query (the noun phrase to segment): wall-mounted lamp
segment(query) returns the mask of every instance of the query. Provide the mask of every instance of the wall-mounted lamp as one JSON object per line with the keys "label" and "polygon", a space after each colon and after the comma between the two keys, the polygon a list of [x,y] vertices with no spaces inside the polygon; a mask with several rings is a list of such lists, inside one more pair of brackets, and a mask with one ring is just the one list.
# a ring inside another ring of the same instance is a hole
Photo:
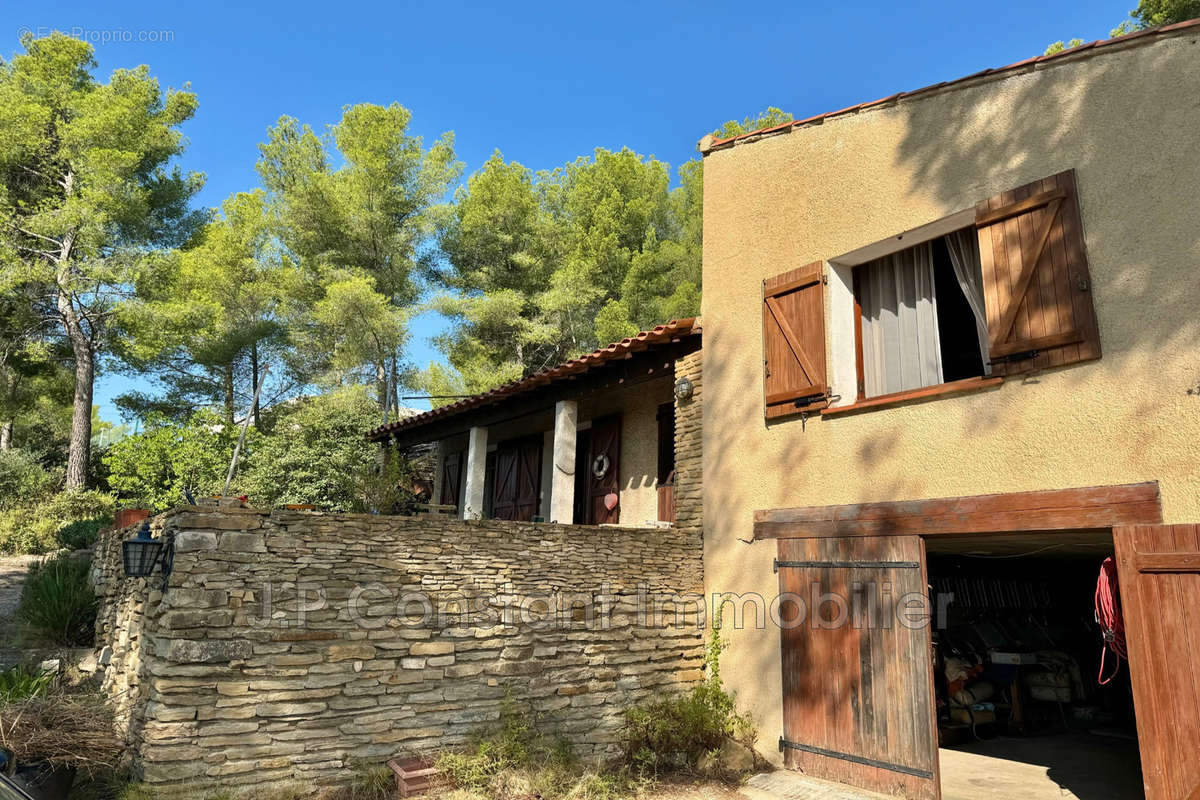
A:
{"label": "wall-mounted lamp", "polygon": [[127,577],[150,577],[160,560],[162,564],[163,588],[164,592],[173,565],[174,535],[168,534],[161,539],[151,538],[149,523],[143,522],[136,537],[123,541],[123,556],[124,572]]}
{"label": "wall-mounted lamp", "polygon": [[688,377],[681,377],[674,383],[674,397],[681,401],[691,399],[694,392],[694,386]]}

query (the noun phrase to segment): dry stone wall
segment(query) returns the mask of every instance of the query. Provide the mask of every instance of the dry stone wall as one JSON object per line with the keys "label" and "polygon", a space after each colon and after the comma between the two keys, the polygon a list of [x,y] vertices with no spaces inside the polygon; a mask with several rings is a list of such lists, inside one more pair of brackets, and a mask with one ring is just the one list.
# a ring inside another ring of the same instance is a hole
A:
{"label": "dry stone wall", "polygon": [[175,539],[174,567],[165,593],[160,579],[123,579],[119,542],[132,531],[114,531],[97,548],[95,581],[103,602],[97,633],[107,661],[105,685],[115,699],[137,768],[150,786],[258,786],[275,782],[345,781],[349,765],[456,746],[480,726],[498,718],[503,702],[536,711],[546,728],[567,738],[583,758],[613,755],[623,709],[659,693],[683,689],[702,679],[703,634],[691,609],[704,588],[698,515],[676,528],[643,530],[406,517],[184,508],[153,521],[158,533]]}

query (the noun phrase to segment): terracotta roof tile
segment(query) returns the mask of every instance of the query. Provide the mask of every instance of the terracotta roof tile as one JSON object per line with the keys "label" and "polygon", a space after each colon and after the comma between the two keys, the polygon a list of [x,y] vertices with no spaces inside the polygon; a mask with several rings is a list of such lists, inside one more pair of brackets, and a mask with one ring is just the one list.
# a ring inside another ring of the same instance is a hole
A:
{"label": "terracotta roof tile", "polygon": [[828,118],[856,112],[945,87],[988,76],[996,76],[1094,49],[1099,49],[1126,43],[1137,38],[1160,35],[1187,29],[1200,28],[1200,18],[1140,31],[1115,38],[1090,42],[1052,54],[1032,57],[998,68],[986,69],[960,78],[931,85],[907,92],[902,92],[874,101],[854,105],[841,109],[723,139],[703,140],[701,148],[704,153],[731,145],[744,140],[787,131],[800,127],[824,122]]}
{"label": "terracotta roof tile", "polygon": [[369,439],[380,440],[395,432],[419,427],[430,422],[454,416],[479,407],[496,404],[513,396],[526,393],[554,382],[600,366],[611,361],[625,359],[630,353],[643,351],[655,346],[665,345],[684,337],[701,335],[701,326],[698,317],[672,321],[598,349],[589,354],[568,361],[557,366],[545,369],[519,380],[504,384],[492,390],[372,429],[367,435]]}

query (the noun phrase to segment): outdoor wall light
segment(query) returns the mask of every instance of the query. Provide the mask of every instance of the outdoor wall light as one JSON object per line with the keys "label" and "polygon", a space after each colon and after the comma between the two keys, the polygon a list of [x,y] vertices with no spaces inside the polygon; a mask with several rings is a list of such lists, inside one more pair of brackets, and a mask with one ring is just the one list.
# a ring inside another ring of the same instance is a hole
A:
{"label": "outdoor wall light", "polygon": [[173,536],[168,535],[162,539],[151,538],[149,523],[143,522],[136,537],[123,541],[123,556],[124,572],[127,577],[148,577],[152,575],[161,558],[164,590],[173,564]]}
{"label": "outdoor wall light", "polygon": [[674,395],[676,399],[681,401],[690,399],[693,395],[694,391],[694,386],[688,377],[681,377],[674,383]]}

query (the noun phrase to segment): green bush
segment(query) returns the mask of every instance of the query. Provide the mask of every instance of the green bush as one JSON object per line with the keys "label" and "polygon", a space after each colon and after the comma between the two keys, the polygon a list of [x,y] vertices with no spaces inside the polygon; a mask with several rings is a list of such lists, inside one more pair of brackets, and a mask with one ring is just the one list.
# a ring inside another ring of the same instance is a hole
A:
{"label": "green bush", "polygon": [[0,452],[0,508],[17,506],[34,502],[52,491],[58,481],[59,476],[48,471],[30,454],[22,450],[14,449]]}
{"label": "green bush", "polygon": [[111,519],[87,519],[72,521],[58,530],[57,539],[61,546],[70,550],[77,550],[90,547],[96,540],[101,529],[111,523]]}
{"label": "green bush", "polygon": [[724,644],[719,635],[720,623],[717,619],[707,647],[706,656],[707,677],[703,682],[682,696],[661,698],[627,710],[622,735],[622,744],[626,762],[639,774],[656,776],[671,771],[694,771],[706,755],[715,754],[729,739],[752,748],[755,737],[754,728],[749,719],[737,713],[734,698],[723,689],[719,669],[719,658]]}
{"label": "green bush", "polygon": [[0,703],[7,703],[34,697],[44,696],[52,686],[54,678],[53,673],[39,670],[35,670],[19,665],[0,671]]}
{"label": "green bush", "polygon": [[54,495],[37,504],[0,510],[0,553],[44,553],[63,546],[58,534],[66,525],[81,520],[99,520],[102,524],[111,520],[116,502],[111,495],[94,491],[79,491]]}
{"label": "green bush", "polygon": [[[224,424],[219,414],[207,409],[198,410],[185,424],[155,416],[149,418],[142,433],[125,437],[108,448],[102,460],[108,470],[108,483],[123,499],[157,512],[186,502],[184,492],[189,491],[195,496],[218,494],[222,489],[237,433]],[[247,447],[253,446],[256,434],[250,433]]]}
{"label": "green bush", "polygon": [[375,469],[378,446],[367,440],[363,433],[379,424],[379,411],[363,387],[346,387],[326,394],[308,398],[279,409],[269,432],[255,448],[251,448],[247,460],[248,467],[240,484],[255,506],[268,507],[290,503],[312,503],[325,510],[346,511],[361,509],[364,505],[390,502],[364,479]]}
{"label": "green bush", "polygon": [[48,558],[31,568],[29,576],[23,588],[17,613],[18,619],[24,624],[26,635],[34,639],[62,646],[84,646],[92,644],[98,602],[88,582],[91,563],[89,559],[73,557],[67,553]]}

